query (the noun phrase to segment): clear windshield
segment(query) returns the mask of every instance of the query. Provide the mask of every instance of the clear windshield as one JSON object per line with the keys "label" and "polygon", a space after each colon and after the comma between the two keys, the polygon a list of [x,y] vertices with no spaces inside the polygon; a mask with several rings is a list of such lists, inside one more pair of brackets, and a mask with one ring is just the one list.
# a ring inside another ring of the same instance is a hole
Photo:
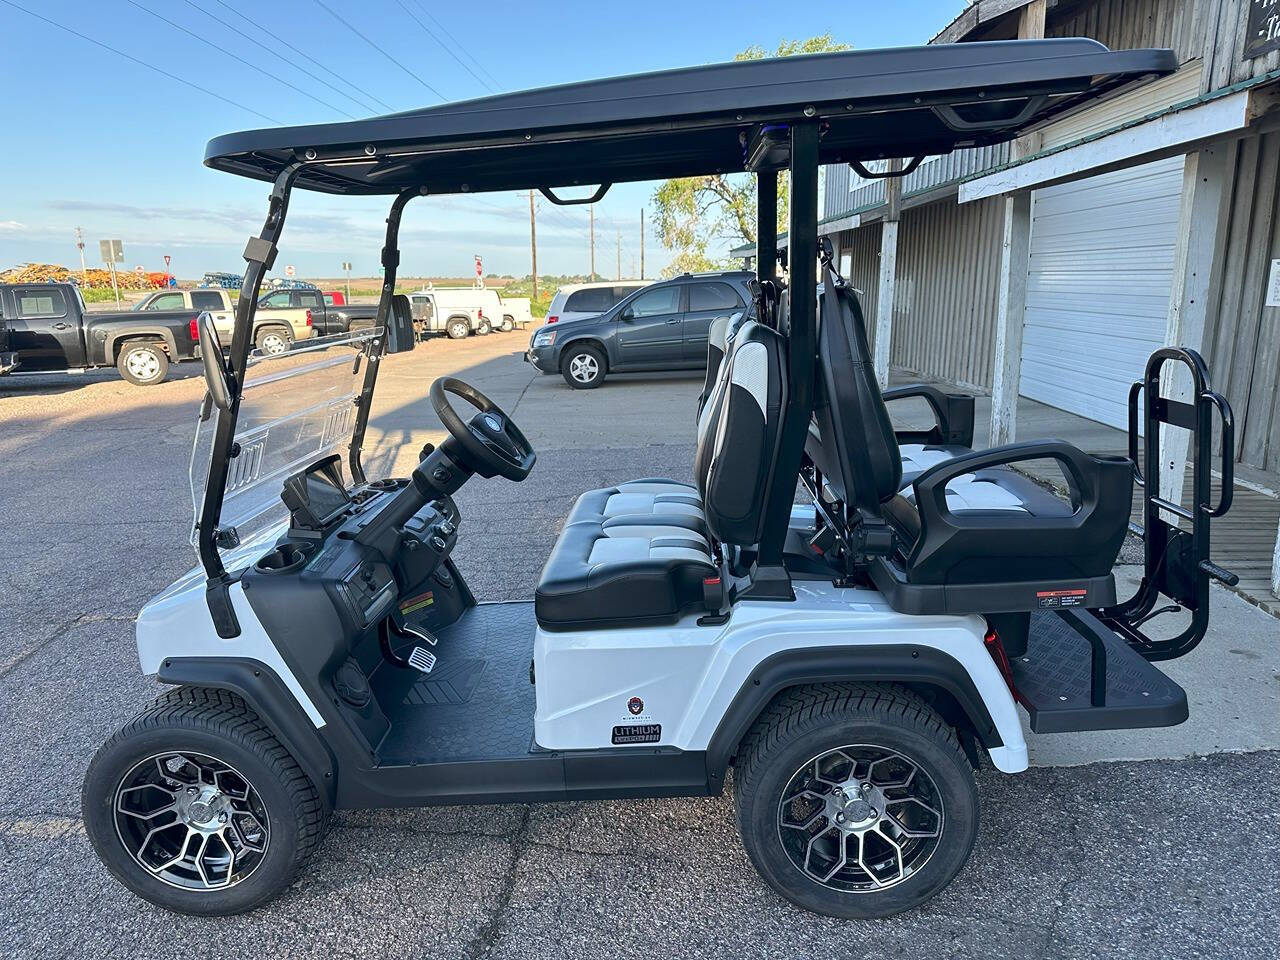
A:
{"label": "clear windshield", "polygon": [[[283,479],[329,453],[341,453],[344,464],[356,421],[357,402],[374,333],[366,331],[301,342],[288,352],[275,355],[251,354],[234,436],[240,451],[231,459],[219,526],[222,532],[234,527],[240,541],[249,540],[288,517],[280,496]],[[216,411],[198,423],[190,466],[190,482],[195,519],[201,514],[217,419]],[[197,533],[193,525],[191,542],[197,544]]]}

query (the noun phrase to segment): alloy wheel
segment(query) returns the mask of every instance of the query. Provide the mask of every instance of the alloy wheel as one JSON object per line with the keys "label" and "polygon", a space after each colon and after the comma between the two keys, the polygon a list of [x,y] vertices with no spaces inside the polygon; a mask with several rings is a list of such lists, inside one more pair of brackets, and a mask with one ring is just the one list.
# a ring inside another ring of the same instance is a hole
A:
{"label": "alloy wheel", "polygon": [[120,781],[113,803],[117,836],[137,865],[169,885],[191,890],[217,890],[245,881],[263,861],[271,837],[265,806],[250,782],[235,767],[203,754],[183,752],[154,755],[136,764]]}
{"label": "alloy wheel", "polygon": [[125,364],[130,374],[138,380],[150,380],[157,376],[160,370],[160,360],[151,350],[134,350],[125,358]]}
{"label": "alloy wheel", "polygon": [[584,384],[591,383],[599,374],[599,364],[595,357],[587,353],[583,353],[575,356],[570,360],[568,369],[571,377],[576,381]]}
{"label": "alloy wheel", "polygon": [[938,847],[944,830],[945,815],[940,792],[927,770],[895,750],[861,743],[830,750],[806,762],[788,780],[779,803],[777,817],[779,839],[791,863],[809,879],[830,889],[848,893],[872,893],[894,886],[920,871]]}

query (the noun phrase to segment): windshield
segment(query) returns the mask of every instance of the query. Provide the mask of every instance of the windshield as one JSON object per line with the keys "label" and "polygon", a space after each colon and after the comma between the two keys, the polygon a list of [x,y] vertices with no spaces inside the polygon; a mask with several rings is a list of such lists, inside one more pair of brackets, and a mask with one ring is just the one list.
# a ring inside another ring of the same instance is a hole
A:
{"label": "windshield", "polygon": [[[251,354],[235,434],[239,450],[230,462],[219,528],[224,533],[234,528],[239,541],[250,540],[289,516],[280,496],[283,479],[325,456],[338,452],[345,462],[356,420],[357,400],[364,380],[367,350],[376,337],[372,329],[356,333],[304,341],[287,352],[275,355]],[[217,418],[212,412],[197,424],[190,466],[190,483],[195,520],[200,516],[208,475]],[[191,543],[197,544],[197,532],[193,524]]]}

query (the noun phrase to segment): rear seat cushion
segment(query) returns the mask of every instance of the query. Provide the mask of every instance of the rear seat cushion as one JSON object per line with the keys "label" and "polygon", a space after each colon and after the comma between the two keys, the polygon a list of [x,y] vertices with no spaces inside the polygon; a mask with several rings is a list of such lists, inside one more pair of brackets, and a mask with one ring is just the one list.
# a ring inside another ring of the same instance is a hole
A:
{"label": "rear seat cushion", "polygon": [[[1008,516],[1011,512],[1033,517],[1071,517],[1075,508],[1025,476],[1005,467],[991,467],[958,477],[948,483],[946,490],[947,507],[951,512],[972,517],[993,516]],[[899,528],[913,539],[919,537],[920,525],[913,487],[908,487],[885,505],[889,515]]]}

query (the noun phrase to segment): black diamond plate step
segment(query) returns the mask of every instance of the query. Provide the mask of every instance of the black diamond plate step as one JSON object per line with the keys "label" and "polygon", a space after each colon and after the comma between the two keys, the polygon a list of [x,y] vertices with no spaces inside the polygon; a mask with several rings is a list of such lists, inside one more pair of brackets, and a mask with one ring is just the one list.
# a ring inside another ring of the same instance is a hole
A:
{"label": "black diamond plate step", "polygon": [[[1184,690],[1086,610],[1033,611],[1026,655],[1010,659],[1016,695],[1028,712],[1032,731],[1043,733],[1166,726],[1176,725],[1187,719],[1188,709]],[[1095,705],[1091,699],[1091,634],[1100,640],[1105,650],[1106,683],[1104,705]]]}

